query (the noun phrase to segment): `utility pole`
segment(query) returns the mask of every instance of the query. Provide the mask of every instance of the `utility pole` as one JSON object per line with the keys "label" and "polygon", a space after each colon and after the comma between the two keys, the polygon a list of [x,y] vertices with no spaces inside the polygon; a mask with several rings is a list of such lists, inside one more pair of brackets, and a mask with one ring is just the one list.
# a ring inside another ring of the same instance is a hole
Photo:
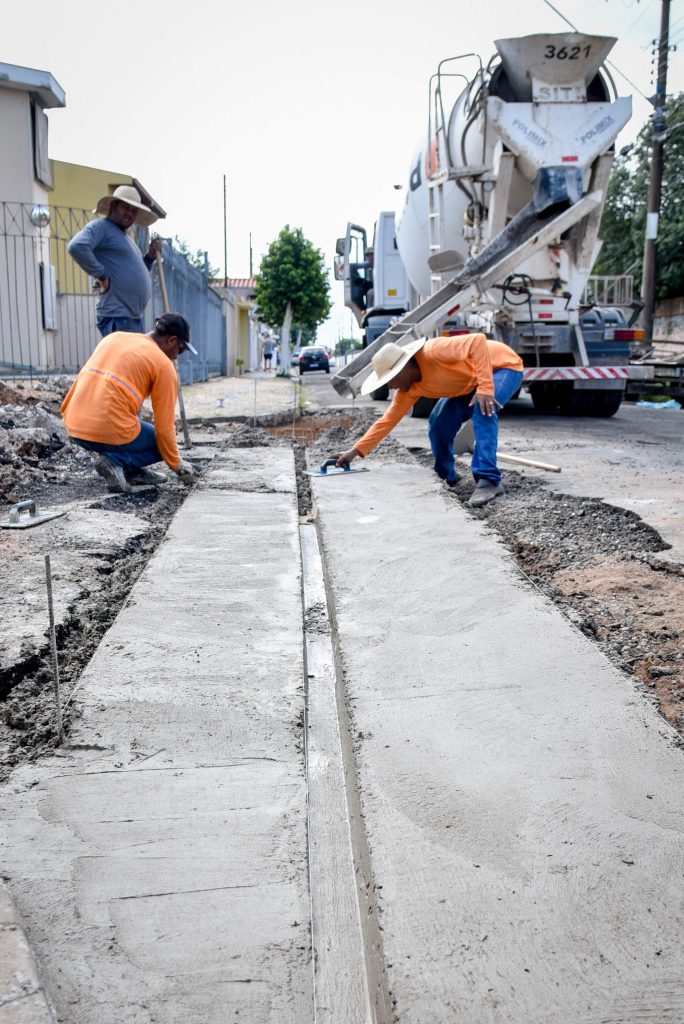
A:
{"label": "utility pole", "polygon": [[252,235],[250,231],[249,236],[249,274],[250,278],[253,278],[253,258],[252,239]]}
{"label": "utility pole", "polygon": [[228,277],[227,272],[227,187],[226,176],[224,173],[223,180],[223,192],[224,214],[224,288],[227,288],[227,281]]}
{"label": "utility pole", "polygon": [[665,112],[669,43],[669,30],[670,0],[661,0],[661,23],[657,54],[657,82],[652,121],[651,164],[648,199],[646,232],[644,246],[642,285],[642,297],[644,304],[642,322],[646,342],[652,341],[655,300],[657,261],[657,244],[658,222],[660,212],[664,140],[663,135],[666,125]]}

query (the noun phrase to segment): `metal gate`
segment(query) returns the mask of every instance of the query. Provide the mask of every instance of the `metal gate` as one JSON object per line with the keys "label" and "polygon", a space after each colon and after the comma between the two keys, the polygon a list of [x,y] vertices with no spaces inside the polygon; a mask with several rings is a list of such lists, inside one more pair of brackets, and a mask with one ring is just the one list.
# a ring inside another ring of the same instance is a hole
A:
{"label": "metal gate", "polygon": [[[92,295],[91,280],[67,253],[68,242],[93,217],[90,211],[68,207],[44,206],[0,201],[0,377],[26,377],[76,373],[86,361],[100,338],[96,325],[96,296]],[[199,356],[186,353],[178,362],[183,383],[206,379],[213,374],[225,374],[227,369],[226,324],[222,300],[210,287],[207,273],[191,265],[184,255],[174,250],[170,240],[163,240],[164,270],[171,309],[183,314],[190,322],[192,340]],[[145,329],[149,330],[162,307],[157,275],[153,271],[153,298],[145,317]],[[141,231],[138,240],[144,252],[148,243],[147,232]]]}

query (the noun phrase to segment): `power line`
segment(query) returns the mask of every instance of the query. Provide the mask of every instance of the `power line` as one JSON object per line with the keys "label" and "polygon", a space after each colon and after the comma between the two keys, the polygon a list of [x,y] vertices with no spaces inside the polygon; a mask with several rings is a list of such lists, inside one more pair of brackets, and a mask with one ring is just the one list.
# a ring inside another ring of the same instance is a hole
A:
{"label": "power line", "polygon": [[650,2],[642,9],[640,13],[634,21],[627,30],[629,33],[635,26],[644,14],[652,7],[655,0],[650,0]]}

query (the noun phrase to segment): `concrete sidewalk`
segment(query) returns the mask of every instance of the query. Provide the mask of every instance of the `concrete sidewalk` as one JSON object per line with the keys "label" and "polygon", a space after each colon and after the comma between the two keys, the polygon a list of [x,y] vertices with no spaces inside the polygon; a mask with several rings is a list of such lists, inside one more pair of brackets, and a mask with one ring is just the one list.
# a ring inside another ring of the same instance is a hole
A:
{"label": "concrete sidewalk", "polygon": [[[369,988],[382,1024],[678,1024],[684,1019],[684,983],[681,970],[684,763],[672,733],[623,676],[528,583],[485,527],[449,501],[429,472],[414,463],[387,463],[378,454],[367,473],[312,480],[331,601],[338,678],[314,660],[315,635],[327,639],[320,591],[307,596],[309,709],[326,701],[329,729],[308,749],[318,781],[333,774],[330,734],[342,734],[342,789],[334,803],[318,797],[308,839],[315,879],[334,860],[317,851],[321,838],[345,845],[344,800],[355,863],[318,918],[329,921],[339,891],[347,894],[336,920],[360,918]],[[307,840],[307,791],[303,750],[304,663],[300,553],[293,456],[289,449],[257,448],[220,452],[186,501],[84,675],[75,699],[81,716],[59,754],[17,770],[0,793],[2,867],[40,966],[42,983],[64,1024],[313,1024],[353,1024],[338,1004],[321,1008],[310,948],[311,897]],[[327,993],[354,987],[333,928],[317,940],[336,976]],[[354,1022],[369,1023],[361,996]]]}
{"label": "concrete sidewalk", "polygon": [[297,374],[287,378],[263,371],[251,371],[238,377],[216,377],[207,381],[183,387],[183,399],[188,420],[202,419],[208,421],[214,419],[247,418],[286,413],[298,407],[297,386],[301,383]]}
{"label": "concrete sidewalk", "polygon": [[2,864],[60,1021],[76,1024],[225,1024],[229,1021],[302,1023],[310,1019],[312,1005],[306,836],[306,790],[302,749],[303,665],[301,578],[293,456],[286,449],[255,449],[220,455],[176,516],[167,535],[84,674],[76,699],[80,716],[65,747],[55,757],[18,769],[2,792]]}
{"label": "concrete sidewalk", "polygon": [[670,1024],[684,1020],[684,978],[680,966],[683,928],[684,763],[674,735],[626,679],[527,581],[489,532],[454,503],[445,503],[440,483],[418,465],[389,463],[376,456],[368,474],[313,480],[337,628],[346,697],[356,749],[356,769],[383,947],[381,960],[398,1021],[409,1024],[461,1021],[471,1024]]}

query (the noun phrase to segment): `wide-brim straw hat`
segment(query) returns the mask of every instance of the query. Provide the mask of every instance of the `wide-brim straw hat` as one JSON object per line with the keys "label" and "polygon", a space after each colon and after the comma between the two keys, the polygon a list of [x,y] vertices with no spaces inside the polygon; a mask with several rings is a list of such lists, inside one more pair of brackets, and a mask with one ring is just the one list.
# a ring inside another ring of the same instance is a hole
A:
{"label": "wide-brim straw hat", "polygon": [[112,201],[119,200],[139,210],[134,223],[148,228],[159,219],[153,211],[142,203],[140,194],[134,186],[122,185],[116,188],[113,194],[105,196],[99,199],[94,212],[104,216],[108,215]]}
{"label": "wide-brim straw hat", "polygon": [[373,370],[363,383],[361,387],[361,394],[366,395],[387,384],[403,369],[415,353],[423,347],[427,339],[423,337],[401,346],[392,342],[385,344],[372,358]]}

